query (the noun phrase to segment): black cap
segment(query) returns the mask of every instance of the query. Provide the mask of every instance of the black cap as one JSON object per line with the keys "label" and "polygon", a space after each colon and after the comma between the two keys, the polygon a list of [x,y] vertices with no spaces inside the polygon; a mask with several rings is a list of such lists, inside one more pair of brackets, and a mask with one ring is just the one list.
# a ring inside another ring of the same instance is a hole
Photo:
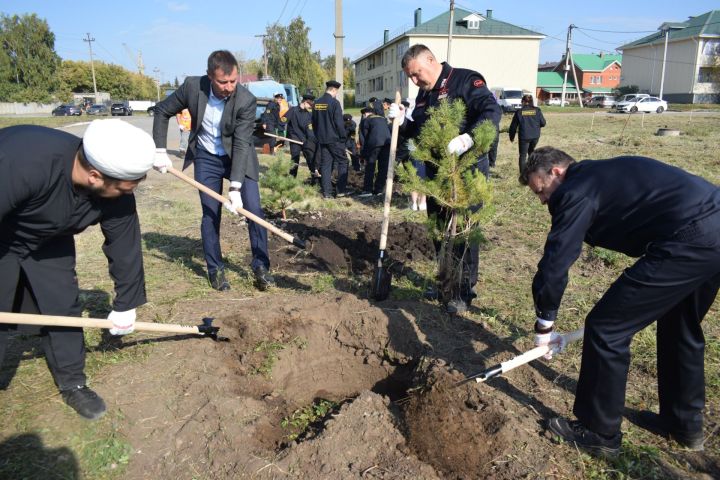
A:
{"label": "black cap", "polygon": [[339,88],[341,87],[341,83],[334,80],[330,80],[326,82],[326,87],[331,88]]}
{"label": "black cap", "polygon": [[373,111],[373,109],[368,107],[365,107],[360,110],[361,114],[370,113],[374,112]]}
{"label": "black cap", "polygon": [[311,94],[306,94],[302,96],[302,101],[313,101],[315,100],[315,96]]}
{"label": "black cap", "polygon": [[400,102],[402,103],[401,104],[407,108],[411,107],[410,106],[410,103],[408,101],[404,100]]}
{"label": "black cap", "polygon": [[378,99],[375,97],[370,97],[368,101],[369,103],[373,103]]}
{"label": "black cap", "polygon": [[350,120],[352,119],[352,115],[350,114],[343,114],[343,120],[346,121]]}
{"label": "black cap", "polygon": [[284,94],[282,93],[278,93],[274,95],[275,98],[279,97],[284,98]]}
{"label": "black cap", "polygon": [[393,102],[394,101],[389,98],[385,98],[383,101],[383,103],[385,103],[392,104]]}

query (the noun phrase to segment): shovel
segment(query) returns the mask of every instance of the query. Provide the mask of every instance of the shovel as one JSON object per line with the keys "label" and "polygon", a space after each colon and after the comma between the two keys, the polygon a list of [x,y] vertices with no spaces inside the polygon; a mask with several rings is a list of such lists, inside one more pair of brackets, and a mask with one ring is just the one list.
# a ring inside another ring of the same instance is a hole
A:
{"label": "shovel", "polygon": [[[114,327],[111,320],[87,318],[31,314],[0,312],[0,323],[47,326],[84,327],[110,329]],[[135,331],[188,334],[211,338],[216,341],[229,341],[228,338],[218,336],[219,327],[212,326],[213,318],[205,317],[201,325],[195,326],[141,322],[135,322]]]}
{"label": "shovel", "polygon": [[[286,137],[278,135],[268,133],[264,133],[265,136],[267,136],[275,138],[281,140],[287,141],[290,143],[296,143],[294,144],[304,145],[304,142],[303,142]],[[354,155],[349,150],[345,149],[345,153],[350,155]]]}
{"label": "shovel", "polygon": [[[239,207],[237,212],[252,221],[284,239],[301,249],[306,249],[305,241],[289,234],[244,209]],[[223,204],[229,203],[229,201],[221,195],[204,185],[187,176],[180,171],[172,167],[168,167],[167,171],[173,175],[200,190]]]}
{"label": "shovel", "polygon": [[[477,374],[470,376],[454,385],[456,387],[475,380],[478,383],[482,383],[494,377],[539,358],[549,353],[557,353],[558,349],[558,345],[544,345],[532,349],[507,361],[488,368]],[[583,338],[584,327],[562,335],[566,344],[576,341]]]}
{"label": "shovel", "polygon": [[[371,298],[381,301],[389,297],[392,275],[385,266],[387,236],[389,225],[393,183],[394,168],[399,132],[399,128],[403,121],[402,117],[398,116],[393,121],[387,176],[386,183],[382,225],[380,239],[379,252],[377,264],[374,270],[371,287]],[[396,90],[395,101],[396,104],[400,104],[401,100],[400,92]]]}

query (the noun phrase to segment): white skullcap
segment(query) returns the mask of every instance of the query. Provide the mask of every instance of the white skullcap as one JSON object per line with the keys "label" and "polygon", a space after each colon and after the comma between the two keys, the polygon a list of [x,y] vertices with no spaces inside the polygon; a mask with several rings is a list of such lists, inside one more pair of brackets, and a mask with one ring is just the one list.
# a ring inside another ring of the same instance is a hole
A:
{"label": "white skullcap", "polygon": [[86,129],[83,139],[83,147],[86,158],[91,165],[105,175],[120,180],[136,180],[142,178],[152,167],[154,162],[155,144],[151,136],[141,129],[119,119],[93,120]]}

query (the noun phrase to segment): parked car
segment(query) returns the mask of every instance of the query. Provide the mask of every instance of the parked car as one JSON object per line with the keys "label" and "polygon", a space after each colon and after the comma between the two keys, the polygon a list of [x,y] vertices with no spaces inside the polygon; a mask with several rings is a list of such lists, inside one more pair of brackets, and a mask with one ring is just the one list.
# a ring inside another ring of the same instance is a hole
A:
{"label": "parked car", "polygon": [[75,105],[64,104],[55,108],[51,111],[52,116],[78,116],[82,115],[82,111],[80,107]]}
{"label": "parked car", "polygon": [[635,101],[627,102],[622,102],[616,105],[617,112],[628,112],[632,113],[641,112],[655,112],[659,114],[666,110],[667,110],[667,102],[656,97],[646,97],[640,98]]}
{"label": "parked car", "polygon": [[107,107],[104,105],[100,104],[96,104],[88,107],[86,110],[87,115],[99,115],[103,116],[108,115],[109,111]]}
{"label": "parked car", "polygon": [[132,108],[122,103],[113,103],[111,106],[111,116],[131,116],[133,113]]}
{"label": "parked car", "polygon": [[147,115],[150,116],[154,116],[155,112],[155,107],[153,106],[147,108]]}
{"label": "parked car", "polygon": [[[545,105],[552,106],[561,106],[561,101],[560,97],[553,97],[545,101]],[[570,103],[566,100],[563,105],[567,105]]]}
{"label": "parked car", "polygon": [[616,97],[608,95],[598,95],[592,97],[587,103],[587,107],[606,108],[611,108],[615,106],[616,102]]}

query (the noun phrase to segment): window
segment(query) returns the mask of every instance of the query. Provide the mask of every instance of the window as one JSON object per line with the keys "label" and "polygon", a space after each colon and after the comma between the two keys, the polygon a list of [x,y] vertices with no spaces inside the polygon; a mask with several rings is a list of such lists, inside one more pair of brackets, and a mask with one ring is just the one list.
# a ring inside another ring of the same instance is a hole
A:
{"label": "window", "polygon": [[713,67],[700,67],[698,71],[698,75],[697,82],[700,83],[713,83],[713,77],[720,77],[720,74],[714,72],[715,68]]}
{"label": "window", "polygon": [[479,20],[468,20],[468,29],[479,29],[479,24],[480,24]]}

